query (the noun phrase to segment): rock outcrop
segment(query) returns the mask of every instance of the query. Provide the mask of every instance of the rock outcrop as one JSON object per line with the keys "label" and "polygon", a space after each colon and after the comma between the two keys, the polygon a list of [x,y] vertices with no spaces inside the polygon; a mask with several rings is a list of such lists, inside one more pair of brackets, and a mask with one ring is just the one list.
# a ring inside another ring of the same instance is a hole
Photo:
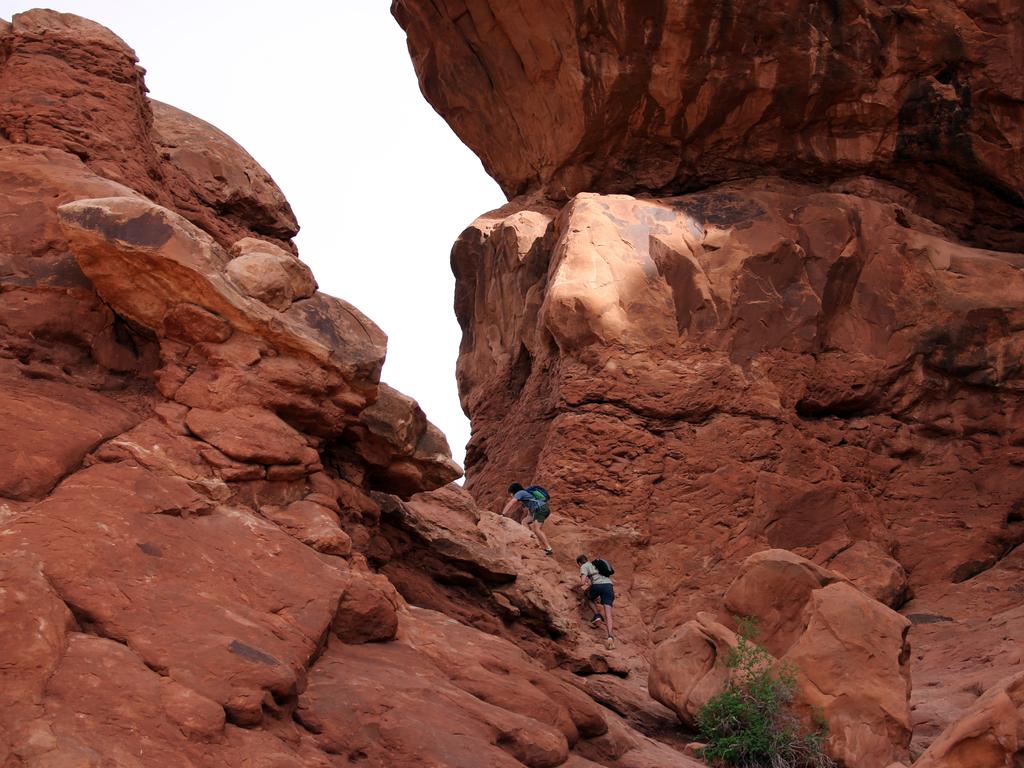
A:
{"label": "rock outcrop", "polygon": [[730,653],[737,647],[738,641],[734,632],[707,613],[699,613],[695,619],[685,623],[656,647],[652,656],[650,675],[648,683],[651,696],[672,709],[683,723],[691,728],[696,728],[698,711],[715,696],[724,690],[730,674],[727,664]]}
{"label": "rock outcrop", "polygon": [[[580,637],[566,580],[543,554],[521,556],[524,528],[479,509],[467,493],[449,483],[460,475],[445,439],[415,401],[378,380],[387,346],[384,334],[351,304],[322,293],[290,240],[298,226],[284,196],[263,169],[225,134],[180,110],[150,101],[132,50],[107,29],[72,15],[37,9],[0,23],[0,394],[5,414],[0,432],[0,763],[6,768],[85,766],[424,766],[695,766],[691,759],[634,729],[654,703],[637,699],[625,720],[557,665],[555,637]],[[629,674],[589,645],[570,654],[589,669]],[[636,685],[601,699],[614,704],[633,694]]]}
{"label": "rock outcrop", "polygon": [[[462,403],[472,422],[465,487],[484,505],[496,509],[513,477],[543,483],[557,500],[548,535],[557,547],[600,552],[614,562],[644,629],[634,640],[646,647],[674,636],[699,671],[711,654],[690,622],[716,605],[747,556],[768,548],[785,549],[830,572],[832,584],[807,585],[808,594],[829,595],[812,620],[883,610],[871,597],[908,616],[913,687],[909,723],[902,709],[890,741],[900,748],[879,760],[910,762],[1021,660],[1004,639],[1020,627],[1021,593],[1012,591],[1024,535],[1021,513],[1024,316],[1024,141],[1019,129],[1023,19],[1016,3],[946,0],[936,3],[656,3],[639,6],[606,3],[432,4],[395,0],[391,10],[405,30],[423,93],[508,193],[510,203],[477,219],[455,243],[456,312],[464,332],[457,371]],[[782,654],[806,629],[801,608],[775,650]],[[878,675],[905,693],[902,664]],[[988,615],[976,607],[990,593],[996,608]]]}
{"label": "rock outcrop", "polygon": [[1021,249],[1023,138],[1020,130],[1022,11],[1014,1],[943,0],[922,5],[889,0],[870,4],[833,2],[809,5],[798,0],[762,0],[753,3],[651,2],[641,8],[606,2],[432,3],[393,0],[392,11],[407,33],[422,92],[510,196],[539,191],[563,201],[580,192],[679,194],[732,179],[771,174],[818,181],[865,174],[897,183],[921,214],[949,226],[972,244]]}

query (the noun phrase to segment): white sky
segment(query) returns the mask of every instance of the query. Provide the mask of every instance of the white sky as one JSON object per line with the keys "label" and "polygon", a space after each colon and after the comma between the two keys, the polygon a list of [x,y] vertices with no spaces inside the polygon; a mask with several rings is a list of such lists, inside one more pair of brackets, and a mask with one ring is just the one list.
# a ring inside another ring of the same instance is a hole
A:
{"label": "white sky", "polygon": [[[477,216],[506,202],[479,162],[423,99],[406,48],[404,34],[390,14],[388,0],[281,1],[198,0],[53,0],[44,6],[90,18],[111,29],[136,50],[152,97],[188,111],[227,132],[270,172],[291,203],[302,229],[297,239],[301,258],[312,268],[322,291],[348,300],[368,315],[390,336],[383,379],[420,402],[428,417],[444,431],[461,465],[470,429],[458,403],[455,372],[460,333],[452,308],[454,283],[447,258],[455,238]],[[36,6],[0,0],[0,18]]]}

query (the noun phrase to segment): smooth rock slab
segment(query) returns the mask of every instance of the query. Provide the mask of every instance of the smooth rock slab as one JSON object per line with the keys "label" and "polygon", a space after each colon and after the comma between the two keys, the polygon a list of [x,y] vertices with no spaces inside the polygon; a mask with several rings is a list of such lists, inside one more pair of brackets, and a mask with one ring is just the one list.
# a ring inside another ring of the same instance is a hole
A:
{"label": "smooth rock slab", "polygon": [[151,472],[125,463],[99,464],[75,474],[51,496],[10,523],[3,545],[28,551],[40,560],[50,583],[75,614],[80,626],[128,645],[147,665],[224,706],[232,722],[259,722],[266,695],[291,696],[302,687],[306,666],[334,615],[343,584],[343,574],[309,548],[249,512],[221,507],[208,516],[186,518],[155,514],[163,503],[160,493],[148,497],[137,492]]}
{"label": "smooth rock slab", "polygon": [[1024,672],[1006,678],[987,690],[961,718],[946,729],[914,764],[915,768],[1001,768],[1020,765],[1024,755]]}
{"label": "smooth rock slab", "polygon": [[87,453],[105,440],[129,429],[142,419],[113,400],[97,393],[60,383],[7,377],[0,377],[0,410],[4,415],[0,422],[0,497],[22,500],[37,498],[49,491],[57,482],[80,464]]}
{"label": "smooth rock slab", "polygon": [[195,766],[199,768],[227,768],[244,764],[264,768],[326,768],[331,764],[299,729],[285,726],[274,732],[256,728],[240,728],[226,722],[224,709],[216,702],[194,690],[148,668],[131,649],[109,639],[72,632],[60,665],[47,683],[45,715],[34,723],[54,736],[51,742],[37,748],[36,761],[29,764],[43,768],[97,768],[101,766]]}
{"label": "smooth rock slab", "polygon": [[300,433],[269,411],[253,406],[242,406],[221,412],[195,408],[188,413],[185,423],[193,433],[231,458],[243,462],[262,464],[295,464],[314,463],[319,458],[315,450],[310,447]]}
{"label": "smooth rock slab", "polygon": [[[393,643],[362,645],[331,645],[310,672],[308,689],[300,696],[297,717],[315,736],[323,750],[372,765],[387,765],[393,768],[420,768],[425,765],[452,768],[478,768],[485,765],[497,768],[555,768],[568,758],[567,738],[544,717],[535,719],[518,712],[527,702],[517,700],[517,694],[539,695],[523,676],[502,674],[505,654],[520,659],[523,653],[507,642],[483,634],[428,611],[412,609],[402,619],[410,634]],[[472,672],[482,655],[492,670],[490,688],[473,686],[465,675]],[[444,656],[454,661],[462,648],[466,657],[461,679],[453,679],[458,672]],[[554,703],[549,697],[538,699],[553,707]],[[477,642],[499,652],[476,647]],[[537,669],[535,677],[547,676]]]}

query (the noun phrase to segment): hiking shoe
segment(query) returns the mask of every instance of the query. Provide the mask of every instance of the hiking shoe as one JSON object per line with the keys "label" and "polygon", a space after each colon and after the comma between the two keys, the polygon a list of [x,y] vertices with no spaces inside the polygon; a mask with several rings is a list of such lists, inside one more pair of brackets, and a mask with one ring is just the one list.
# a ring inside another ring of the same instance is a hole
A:
{"label": "hiking shoe", "polygon": [[611,650],[614,649],[615,643],[614,638],[609,635],[606,639],[605,644],[607,649]]}
{"label": "hiking shoe", "polygon": [[554,555],[553,554],[553,549],[549,548],[544,550],[544,554],[548,556]]}
{"label": "hiking shoe", "polygon": [[595,627],[603,621],[603,617],[599,614],[595,614],[590,623],[590,627]]}

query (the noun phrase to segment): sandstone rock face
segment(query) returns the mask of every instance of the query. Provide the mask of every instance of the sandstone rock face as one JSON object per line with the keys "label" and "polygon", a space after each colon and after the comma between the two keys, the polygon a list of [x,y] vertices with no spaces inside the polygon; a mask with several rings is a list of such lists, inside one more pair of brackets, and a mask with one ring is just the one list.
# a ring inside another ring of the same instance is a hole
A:
{"label": "sandstone rock face", "polygon": [[691,1],[651,3],[641,9],[609,3],[534,2],[434,4],[395,0],[391,10],[405,30],[423,93],[510,196],[538,190],[561,200],[581,192],[688,191],[737,177],[778,173],[796,178],[851,177],[865,173],[899,183],[923,214],[942,221],[976,244],[1024,248],[1017,223],[1022,215],[1024,140],[1020,131],[1022,12],[1017,3],[945,0],[923,7],[887,0],[869,5],[768,0],[736,6]]}
{"label": "sandstone rock face", "polygon": [[[1024,599],[1014,590],[1024,532],[1020,509],[1024,255],[1024,180],[1019,113],[1024,23],[1017,3],[952,0],[928,4],[674,3],[424,3],[395,0],[391,10],[405,30],[423,93],[512,198],[468,227],[452,249],[457,315],[464,331],[457,374],[463,405],[473,422],[465,485],[481,504],[497,509],[510,479],[538,481],[554,493],[550,536],[556,549],[600,550],[622,575],[618,584],[645,630],[635,640],[644,646],[673,637],[695,672],[683,685],[656,671],[656,687],[685,714],[708,652],[688,622],[713,607],[753,552],[787,549],[806,565],[777,562],[771,590],[738,581],[726,603],[762,618],[773,653],[794,653],[810,666],[803,693],[820,703],[848,686],[830,745],[839,757],[872,765],[910,762],[1022,659],[1011,643]],[[883,638],[886,654],[866,660],[864,625]],[[914,658],[905,658],[907,623],[871,597],[908,614]],[[834,668],[815,654],[845,648]],[[907,714],[908,667],[918,686]]]}
{"label": "sandstone rock face", "polygon": [[145,84],[133,50],[112,32],[93,22],[68,14],[39,9],[15,15],[3,34],[5,55],[0,65],[0,130],[13,144],[52,147],[78,157],[98,175],[129,186],[158,203],[171,207],[227,245],[246,235],[258,233],[288,241],[299,229],[283,195],[266,172],[235,142],[211,126],[179,110],[149,100],[145,94]]}
{"label": "sandstone rock face", "polygon": [[72,15],[35,10],[0,23],[0,504],[0,764],[7,768],[82,768],[189,765],[198,768],[325,768],[430,765],[692,767],[693,761],[632,727],[656,731],[666,716],[640,689],[646,677],[638,621],[619,658],[581,628],[570,574],[538,550],[524,527],[479,508],[468,492],[448,484],[460,475],[445,439],[414,400],[378,381],[387,339],[356,307],[320,292],[289,239],[298,227],[283,195],[257,163],[223,133],[176,109],[151,102],[131,49],[107,29]]}
{"label": "sandstone rock face", "polygon": [[[629,593],[655,644],[711,607],[749,554],[770,547],[791,550],[911,617],[914,679],[911,754],[914,759],[985,690],[1021,662],[1007,640],[1019,627],[1020,592],[1011,591],[1024,532],[1020,514],[1021,314],[1024,309],[1021,144],[1017,121],[1022,20],[1016,4],[950,1],[919,8],[905,4],[665,3],[636,8],[606,4],[426,4],[396,0],[392,10],[404,28],[424,94],[514,200],[477,220],[455,243],[456,311],[464,332],[457,378],[474,433],[467,454],[467,489],[494,508],[511,478],[532,478],[554,492],[554,540],[593,542],[629,576]],[[803,609],[765,621],[790,621],[788,641],[803,632]],[[997,606],[983,615],[974,603],[988,600]]]}
{"label": "sandstone rock face", "polygon": [[[468,489],[496,507],[510,478],[534,478],[554,492],[558,540],[572,540],[574,527],[583,529],[630,578],[629,591],[655,643],[713,603],[749,552],[781,546],[834,570],[830,576],[809,575],[803,593],[848,579],[891,606],[902,607],[909,592],[973,579],[1000,565],[1022,540],[1017,487],[1021,466],[1014,435],[1022,404],[1016,351],[1007,367],[1001,349],[1019,349],[1023,340],[1013,323],[989,325],[988,317],[1018,317],[1024,300],[1020,254],[971,249],[895,203],[866,198],[870,189],[886,196],[891,188],[873,181],[823,191],[766,179],[667,201],[581,194],[561,210],[525,200],[482,218],[455,245],[456,303],[465,334],[459,364],[460,388],[475,427],[467,458]],[[877,607],[856,609],[857,600],[832,606],[842,621],[865,621],[892,640],[891,662],[877,667],[844,714],[835,711],[834,753],[856,761],[906,759],[911,726],[918,725],[913,757],[971,701],[954,682],[985,659],[981,646],[1001,645],[1007,621],[959,623],[952,637],[936,627],[920,650],[940,688],[916,692],[913,719],[907,711],[901,623]],[[788,614],[771,615],[777,594],[756,591],[734,605],[787,629],[771,649],[781,655],[806,627],[803,600]],[[854,651],[834,685],[855,687],[860,659]],[[928,613],[961,618],[933,601]],[[767,200],[789,198],[784,214]],[[943,672],[943,661],[955,660],[957,673]],[[807,642],[828,644],[825,632]],[[1007,592],[1008,608],[1022,602]],[[865,640],[850,636],[848,650]]]}
{"label": "sandstone rock face", "polygon": [[[686,722],[724,678],[716,661],[732,641],[728,616],[699,613],[719,608],[760,618],[766,648],[799,668],[801,707],[821,707],[831,725],[830,751],[848,766],[1005,764],[1018,758],[1021,605],[1022,357],[1020,10],[1008,4],[942,1],[924,11],[909,5],[622,6],[395,3],[428,96],[510,192],[530,192],[472,224],[453,249],[457,312],[464,334],[457,378],[474,429],[466,490],[446,485],[459,475],[445,440],[415,401],[378,381],[387,340],[353,305],[323,294],[295,254],[296,218],[266,172],[225,134],[176,109],[150,102],[133,51],[110,31],[72,15],[33,10],[0,24],[0,393],[6,408],[0,484],[0,761],[6,768],[190,764],[271,768],[454,765],[688,768],[696,764],[649,689]],[[607,557],[616,565],[618,647],[608,650],[577,599],[575,553]],[[521,524],[495,515],[511,479],[539,481],[554,492],[548,558]]]}
{"label": "sandstone rock face", "polygon": [[463,403],[475,422],[467,457],[468,488],[487,504],[497,504],[510,477],[534,477],[554,491],[559,513],[620,536],[617,558],[635,563],[639,583],[633,585],[654,631],[666,633],[700,609],[732,580],[734,566],[757,548],[783,547],[823,563],[860,540],[897,555],[913,589],[926,583],[963,580],[996,562],[1024,536],[1016,514],[1021,467],[1013,436],[1021,409],[1019,351],[1024,340],[1011,319],[1020,315],[1024,285],[1020,254],[973,249],[941,235],[935,225],[882,198],[890,187],[865,181],[881,198],[762,179],[683,197],[658,200],[581,194],[560,212],[527,204],[527,214],[504,209],[477,220],[453,249],[458,315],[465,331],[458,370]]}
{"label": "sandstone rock face", "polygon": [[[464,332],[458,371],[462,399],[475,427],[467,455],[467,488],[486,504],[496,507],[510,478],[532,478],[554,492],[556,513],[601,542],[604,554],[631,574],[629,590],[654,643],[714,604],[746,556],[765,547],[786,548],[846,578],[895,608],[934,585],[966,584],[1002,564],[1024,538],[1018,510],[1021,469],[1016,423],[1022,410],[1019,325],[1024,299],[1022,254],[971,247],[942,225],[917,215],[896,186],[867,177],[808,186],[773,178],[724,184],[704,192],[666,198],[580,193],[566,204],[523,198],[479,219],[455,244],[456,307]],[[915,756],[973,700],[954,681],[985,664],[981,645],[1002,645],[1001,623],[971,619],[960,597],[955,611],[931,600],[926,612],[955,620],[955,635],[922,627],[922,672],[943,684],[915,693],[913,721],[888,709],[877,723],[894,752],[863,742],[864,755],[902,759],[910,726],[921,725],[910,756]],[[907,692],[897,665],[877,671],[882,688]],[[789,618],[795,635],[804,630],[799,609]],[[1008,608],[1022,603],[1007,592]]]}

